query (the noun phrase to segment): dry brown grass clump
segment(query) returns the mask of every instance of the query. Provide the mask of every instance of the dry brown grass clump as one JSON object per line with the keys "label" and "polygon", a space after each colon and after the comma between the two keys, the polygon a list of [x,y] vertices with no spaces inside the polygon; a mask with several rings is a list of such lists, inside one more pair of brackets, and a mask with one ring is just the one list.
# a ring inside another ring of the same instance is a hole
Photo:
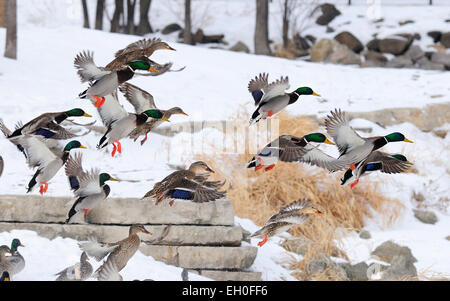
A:
{"label": "dry brown grass clump", "polygon": [[[218,172],[219,178],[227,178],[229,185],[227,196],[233,201],[236,216],[243,218],[249,218],[258,225],[262,226],[270,216],[278,212],[280,208],[291,202],[300,198],[307,197],[324,210],[326,214],[312,218],[305,224],[296,226],[289,231],[293,236],[303,236],[313,241],[316,246],[307,253],[303,261],[291,265],[300,279],[310,278],[310,276],[297,270],[303,270],[311,258],[316,258],[323,254],[345,258],[347,256],[336,246],[340,239],[338,229],[359,230],[364,226],[364,218],[371,216],[371,208],[383,214],[386,224],[393,223],[403,207],[399,201],[391,199],[381,194],[378,189],[377,183],[372,183],[369,176],[352,190],[348,186],[342,187],[339,180],[343,172],[332,174],[324,170],[307,168],[300,163],[289,163],[279,162],[274,169],[268,172],[261,170],[256,172],[252,169],[246,169],[245,166],[254,154],[249,154],[247,146],[244,154],[221,154],[219,149],[216,154],[199,156],[198,159],[204,160]],[[279,121],[279,135],[288,134],[301,137],[306,134],[318,131],[316,122],[306,117],[294,117],[285,112],[275,116]],[[315,275],[314,279],[335,280],[339,278],[330,271],[326,271],[321,275]],[[238,133],[238,139],[246,139],[246,133]],[[238,114],[239,119],[245,114]]]}

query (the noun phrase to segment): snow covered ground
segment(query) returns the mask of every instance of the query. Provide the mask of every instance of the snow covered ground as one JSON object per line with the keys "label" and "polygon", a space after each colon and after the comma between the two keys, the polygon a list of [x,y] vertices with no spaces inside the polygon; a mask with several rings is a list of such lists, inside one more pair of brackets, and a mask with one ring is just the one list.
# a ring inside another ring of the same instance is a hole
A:
{"label": "snow covered ground", "polygon": [[[368,68],[311,63],[183,45],[173,42],[176,52],[159,51],[151,58],[159,62],[173,61],[176,67],[188,66],[183,72],[166,74],[155,78],[136,77],[131,82],[152,93],[158,106],[164,109],[176,106],[182,107],[189,117],[173,116],[173,123],[191,120],[222,120],[233,118],[243,103],[250,113],[253,108],[247,86],[249,79],[261,72],[269,72],[271,81],[283,75],[289,75],[292,90],[300,86],[310,86],[323,97],[306,97],[288,109],[292,114],[317,114],[320,118],[336,107],[350,112],[402,107],[422,107],[428,104],[450,102],[450,72],[403,69]],[[73,67],[73,58],[80,50],[89,49],[94,51],[97,65],[106,65],[113,57],[113,52],[140,38],[82,29],[71,1],[43,1],[49,5],[36,9],[36,2],[19,0],[19,59],[15,61],[0,57],[0,116],[10,128],[20,119],[25,122],[44,112],[69,110],[78,106],[96,117],[95,109],[88,101],[76,99],[76,95],[84,89]],[[398,221],[392,226],[386,227],[377,216],[367,221],[365,228],[371,232],[372,238],[364,241],[354,234],[348,235],[341,245],[353,263],[369,259],[370,252],[383,242],[392,239],[399,244],[409,246],[417,259],[416,268],[427,275],[450,274],[450,242],[444,238],[449,235],[450,213],[448,206],[450,166],[448,162],[450,145],[450,136],[443,139],[431,133],[425,133],[408,123],[382,128],[373,123],[359,119],[351,121],[353,126],[374,128],[370,135],[385,134],[396,131],[404,133],[414,144],[395,143],[385,147],[388,152],[402,152],[413,163],[419,172],[393,176],[370,175],[382,183],[382,189],[389,195],[402,201],[406,208]],[[144,147],[129,140],[123,140],[123,154],[115,158],[95,148],[100,136],[92,134],[78,139],[90,149],[82,150],[85,168],[97,167],[123,180],[137,180],[141,183],[125,182],[111,183],[112,197],[141,197],[159,180],[172,171],[167,164],[189,164],[192,160],[191,147],[201,151],[213,139],[220,141],[222,135],[218,130],[206,129],[193,135],[183,133],[169,139],[152,133]],[[28,259],[26,270],[17,276],[17,280],[52,280],[53,274],[78,261],[80,253],[75,241],[70,239],[44,239],[29,231],[0,232],[0,244],[10,244],[11,238],[19,237],[27,247],[20,251]],[[198,5],[209,5],[207,11],[215,17],[201,26],[209,34],[223,32],[230,44],[241,39],[251,46],[254,19],[247,16],[254,10],[254,1],[200,1]],[[440,22],[448,17],[448,11],[439,4],[433,7],[423,6],[382,6],[385,25],[411,18],[417,21],[399,29],[409,32],[411,26],[422,35],[422,43],[429,43],[426,31],[443,28]],[[5,161],[5,169],[0,181],[0,194],[24,194],[26,185],[34,173],[27,168],[22,155],[5,139],[0,139],[0,153]],[[263,272],[263,280],[295,280],[281,263],[295,255],[286,253],[277,243],[288,234],[272,239],[261,249],[251,270]],[[180,280],[181,270],[153,260],[138,252],[123,272],[124,279]],[[351,7],[337,6],[345,13],[331,22],[332,27],[353,32],[365,43],[374,31],[385,35],[398,32],[388,26],[378,29],[365,18],[358,18],[368,7],[356,5]],[[418,204],[411,198],[414,192],[423,193],[426,205],[440,218],[436,225],[424,225],[413,217],[412,211]],[[156,1],[152,7],[155,11],[154,26],[158,28],[178,19],[160,2]],[[51,182],[47,195],[52,196],[71,196],[63,170]],[[251,221],[236,218],[236,222],[252,233],[257,228]],[[322,28],[311,27],[304,32],[322,36]],[[276,41],[276,23],[271,21],[271,33]],[[4,45],[5,30],[0,27],[0,45]],[[122,104],[131,112],[133,108],[121,97]],[[175,42],[176,34],[162,37]],[[90,118],[79,118],[77,122],[88,123]],[[50,9],[54,11],[53,18],[47,18]],[[64,250],[65,257],[58,257],[59,250]],[[193,274],[191,280],[201,279]],[[443,129],[449,131],[448,123]]]}

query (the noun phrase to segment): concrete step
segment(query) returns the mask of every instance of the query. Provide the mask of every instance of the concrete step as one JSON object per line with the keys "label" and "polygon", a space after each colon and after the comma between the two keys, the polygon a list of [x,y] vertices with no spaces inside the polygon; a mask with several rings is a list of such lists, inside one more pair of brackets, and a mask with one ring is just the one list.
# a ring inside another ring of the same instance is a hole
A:
{"label": "concrete step", "polygon": [[162,261],[168,264],[189,269],[204,269],[219,270],[223,269],[228,270],[244,270],[249,268],[253,263],[257,254],[257,248],[248,246],[242,247],[222,247],[200,246],[174,246],[152,245],[142,245],[140,249],[145,255],[152,256],[155,260]]}
{"label": "concrete step", "polygon": [[193,273],[210,278],[217,281],[261,281],[261,272],[254,272],[236,271],[232,271],[210,270],[187,270],[192,273]]}
{"label": "concrete step", "polygon": [[[134,198],[109,198],[89,213],[87,220],[90,223],[101,224],[128,224],[132,223],[151,224],[206,225],[219,225],[230,226],[234,225],[234,212],[231,200],[223,199],[205,203],[194,203],[190,201],[176,200],[171,208],[167,202],[159,205],[155,205],[154,201],[148,199],[142,200]],[[49,223],[64,223],[67,218],[67,215],[75,199],[66,197],[45,197],[33,195],[0,195],[0,222],[23,222],[32,223],[36,222]],[[73,222],[78,222],[82,221],[82,215],[81,215]]]}
{"label": "concrete step", "polygon": [[[242,239],[242,228],[234,226],[233,227],[223,226],[195,226],[173,225],[145,225],[145,228],[151,232],[152,236],[144,235],[140,236],[146,244],[169,245],[174,245],[178,246],[187,245],[201,245],[236,246],[240,246]],[[53,239],[57,237],[70,238],[78,240],[86,240],[90,237],[94,237],[101,242],[116,242],[128,236],[129,226],[95,225],[88,225],[29,223],[10,223],[0,222],[0,232],[15,230],[29,230],[37,232],[40,236]]]}

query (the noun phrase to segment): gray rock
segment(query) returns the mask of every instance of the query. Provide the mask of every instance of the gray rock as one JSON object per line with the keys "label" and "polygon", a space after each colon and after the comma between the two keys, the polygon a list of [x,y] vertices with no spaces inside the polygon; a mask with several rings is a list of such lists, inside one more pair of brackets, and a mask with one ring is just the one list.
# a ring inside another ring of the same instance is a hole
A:
{"label": "gray rock", "polygon": [[329,257],[321,256],[321,258],[311,260],[308,262],[305,270],[307,274],[312,276],[314,275],[323,273],[324,271],[328,269],[334,273],[336,275],[342,280],[348,280],[348,278],[346,274],[346,271],[339,265],[332,261]]}
{"label": "gray rock", "polygon": [[[382,265],[378,263],[374,263],[370,264],[367,270],[367,274],[366,275],[369,280],[374,280],[373,278],[375,274],[377,274],[381,272],[383,272],[389,268],[389,265]],[[379,276],[378,274],[377,276]]]}
{"label": "gray rock", "polygon": [[319,6],[323,14],[316,19],[316,24],[323,25],[327,25],[337,16],[341,14],[341,12],[332,4],[326,3]]}
{"label": "gray rock", "polygon": [[228,247],[190,246],[173,246],[151,245],[141,245],[140,251],[144,253],[144,255],[151,256],[156,260],[162,261],[169,264],[184,268],[193,269],[209,269],[218,270],[222,269],[233,270],[240,270],[249,268],[253,263],[257,254],[257,247]]}
{"label": "gray rock", "polygon": [[283,242],[282,247],[286,249],[287,251],[296,253],[297,254],[304,256],[309,248],[310,248],[314,247],[314,243],[310,240],[306,238],[302,237],[298,237],[294,239],[285,240],[287,241]]}
{"label": "gray rock", "polygon": [[161,32],[163,34],[170,34],[176,31],[182,30],[183,29],[180,25],[176,23],[172,23],[164,27]]}
{"label": "gray rock", "polygon": [[434,212],[430,211],[418,210],[414,209],[413,211],[416,218],[422,222],[428,224],[435,224],[438,220],[438,219]]}
{"label": "gray rock", "polygon": [[380,40],[375,38],[375,39],[372,40],[367,43],[366,46],[368,50],[373,51],[379,52],[380,50],[379,46]]}
{"label": "gray rock", "polygon": [[420,69],[429,70],[441,70],[441,71],[445,70],[445,65],[433,62],[432,62],[425,57],[422,57],[422,58],[418,60],[417,64]]}
{"label": "gray rock", "polygon": [[442,34],[440,42],[442,46],[443,45],[446,48],[450,48],[450,32],[447,32]]}
{"label": "gray rock", "polygon": [[445,238],[445,239],[449,241],[450,241],[450,235]]}
{"label": "gray rock", "polygon": [[370,231],[369,233],[367,230],[362,230],[359,235],[360,238],[365,239],[370,239],[371,237]]}
{"label": "gray rock", "polygon": [[413,39],[412,37],[406,38],[402,36],[397,35],[389,38],[383,39],[379,41],[379,51],[385,53],[390,53],[396,55],[400,55],[406,52],[411,44]]}
{"label": "gray rock", "polygon": [[333,27],[329,26],[328,26],[326,28],[326,33],[331,33],[335,32],[335,29]]}
{"label": "gray rock", "polygon": [[360,53],[364,48],[363,44],[351,33],[347,31],[344,31],[335,36],[334,39],[340,43],[347,46],[351,50],[356,53]]}
{"label": "gray rock", "polygon": [[326,62],[328,62],[336,64],[353,65],[357,64],[357,65],[361,64],[361,60],[360,56],[352,51],[346,46],[341,44],[336,47],[331,54],[327,57]]}
{"label": "gray rock", "polygon": [[334,48],[339,44],[337,41],[329,39],[321,39],[316,43],[312,46],[310,59],[314,62],[322,62],[326,60],[328,56],[332,53]]}
{"label": "gray rock", "polygon": [[417,271],[415,267],[411,258],[406,256],[395,256],[391,262],[391,266],[387,268],[387,270],[383,272],[382,280],[388,281],[409,280],[414,280],[417,276]]}
{"label": "gray rock", "polygon": [[424,195],[420,192],[414,192],[412,197],[418,202],[423,202],[425,199]]}
{"label": "gray rock", "polygon": [[440,31],[431,31],[426,34],[432,38],[434,43],[436,43],[440,42],[442,34],[442,32]]}
{"label": "gray rock", "polygon": [[386,62],[388,61],[387,57],[382,54],[378,52],[369,50],[364,50],[366,51],[361,52],[365,59],[365,61],[362,65],[362,66],[367,67],[380,67],[385,66]]}
{"label": "gray rock", "polygon": [[353,265],[352,265],[348,263],[343,263],[339,264],[344,270],[346,273],[348,279],[352,281],[368,281],[367,271],[369,266],[364,262],[360,262],[360,263]]}
{"label": "gray rock", "polygon": [[372,256],[376,256],[380,260],[390,263],[395,256],[402,256],[406,258],[410,258],[413,262],[417,262],[417,259],[413,256],[411,251],[409,247],[407,247],[401,246],[397,244],[390,240],[383,243],[376,248],[371,254]]}
{"label": "gray rock", "polygon": [[410,68],[414,67],[414,65],[412,61],[409,57],[403,56],[398,56],[394,58],[386,63],[386,67],[391,68]]}
{"label": "gray rock", "polygon": [[450,55],[445,53],[434,52],[431,56],[431,62],[439,64],[442,64],[449,68],[450,68]]}
{"label": "gray rock", "polygon": [[246,44],[240,41],[238,41],[235,45],[230,48],[229,49],[229,50],[237,52],[241,52],[250,53],[250,50]]}
{"label": "gray rock", "polygon": [[251,242],[251,238],[250,237],[252,233],[248,231],[241,227],[242,235],[242,241],[244,241],[249,243]]}
{"label": "gray rock", "polygon": [[420,59],[424,57],[425,55],[424,51],[417,45],[413,45],[405,52],[404,56],[409,58],[411,59],[413,63],[415,63]]}
{"label": "gray rock", "polygon": [[200,270],[200,275],[206,277],[210,278],[217,281],[260,281],[261,279],[261,272],[244,272],[228,271],[206,270]]}

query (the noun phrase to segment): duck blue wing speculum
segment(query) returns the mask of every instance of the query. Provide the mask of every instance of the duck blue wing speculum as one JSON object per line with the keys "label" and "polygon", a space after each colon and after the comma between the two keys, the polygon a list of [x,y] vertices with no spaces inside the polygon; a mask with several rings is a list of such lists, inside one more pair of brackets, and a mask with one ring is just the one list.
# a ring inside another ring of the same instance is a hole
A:
{"label": "duck blue wing speculum", "polygon": [[264,94],[262,90],[256,90],[258,91],[254,91],[251,93],[255,102],[255,105],[257,105],[260,101],[262,98]]}
{"label": "duck blue wing speculum", "polygon": [[172,191],[171,196],[173,198],[181,199],[185,199],[188,200],[193,199],[193,193],[189,191],[178,189],[176,189]]}

